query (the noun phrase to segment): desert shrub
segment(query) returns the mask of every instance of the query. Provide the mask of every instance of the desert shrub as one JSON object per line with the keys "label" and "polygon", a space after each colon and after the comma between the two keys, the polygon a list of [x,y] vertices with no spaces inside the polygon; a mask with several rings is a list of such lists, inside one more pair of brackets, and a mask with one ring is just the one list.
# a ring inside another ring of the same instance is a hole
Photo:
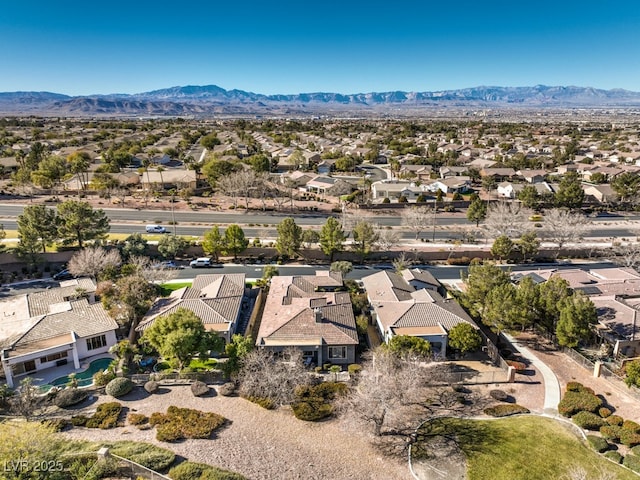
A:
{"label": "desert shrub", "polygon": [[294,402],[291,406],[295,417],[301,420],[308,421],[317,421],[329,417],[333,412],[333,408],[330,404],[319,401],[305,401],[301,402]]}
{"label": "desert shrub", "polygon": [[605,425],[605,421],[599,416],[591,412],[581,411],[572,417],[572,421],[577,425],[582,428],[588,430],[598,430]]}
{"label": "desert shrub", "polygon": [[168,475],[174,480],[245,480],[245,477],[239,474],[207,465],[193,462],[185,461],[170,470]]}
{"label": "desert shrub", "polygon": [[127,417],[128,422],[132,425],[136,426],[148,423],[149,419],[146,415],[142,414],[134,413],[130,413]]}
{"label": "desert shrub", "polygon": [[70,421],[73,426],[85,426],[88,419],[86,416],[82,415],[78,415],[76,416],[72,416]]}
{"label": "desert shrub", "polygon": [[145,467],[155,471],[164,471],[170,467],[175,461],[175,454],[171,451],[151,444],[140,442],[122,441],[107,445],[112,453],[142,465]]}
{"label": "desert shrub", "polygon": [[274,409],[276,407],[275,403],[272,399],[265,397],[246,396],[242,398],[244,398],[249,401],[253,403],[255,403],[268,410]]}
{"label": "desert shrub", "polygon": [[306,421],[317,421],[331,416],[333,412],[333,407],[331,403],[336,397],[345,393],[348,389],[345,384],[337,382],[325,382],[315,385],[303,385],[296,388],[295,392],[296,400],[292,404],[292,409],[294,414],[298,419]]}
{"label": "desert shrub", "polygon": [[351,375],[356,375],[360,373],[362,369],[362,366],[358,364],[350,364],[348,367],[348,373]]}
{"label": "desert shrub", "polygon": [[604,457],[605,457],[614,462],[618,464],[620,464],[624,458],[620,453],[616,451],[611,450],[604,453]]}
{"label": "desert shrub", "polygon": [[609,408],[606,407],[602,407],[598,410],[598,414],[603,418],[607,418],[611,416],[612,412]]}
{"label": "desert shrub", "polygon": [[612,415],[606,418],[606,420],[607,424],[615,426],[622,426],[624,419],[621,417],[617,415]]}
{"label": "desert shrub", "polygon": [[637,423],[633,421],[629,420],[625,420],[622,425],[622,429],[635,433],[640,433],[640,425]]}
{"label": "desert shrub", "polygon": [[105,386],[111,381],[116,378],[116,374],[111,371],[98,371],[93,375],[93,379],[94,385],[99,386]]}
{"label": "desert shrub", "polygon": [[501,404],[496,406],[487,408],[484,411],[485,414],[494,417],[502,417],[514,415],[519,414],[525,414],[531,412],[526,408],[517,404]]}
{"label": "desert shrub", "polygon": [[331,368],[332,364],[330,363],[324,363],[323,366],[323,370],[327,371]]}
{"label": "desert shrub", "polygon": [[219,387],[218,392],[220,395],[225,396],[230,396],[234,395],[236,390],[236,386],[235,383],[231,382],[227,382]]}
{"label": "desert shrub", "polygon": [[100,404],[97,408],[95,414],[89,418],[86,423],[86,427],[91,428],[107,429],[116,427],[119,416],[123,406],[117,402],[107,402],[109,403]]}
{"label": "desert shrub", "polygon": [[118,377],[109,382],[105,388],[105,392],[112,397],[117,398],[123,396],[127,394],[132,390],[134,386],[133,382],[129,379],[124,377]]}
{"label": "desert shrub", "polygon": [[606,439],[610,441],[617,442],[619,441],[621,432],[621,427],[612,425],[607,425],[600,427],[600,434]]}
{"label": "desert shrub", "polygon": [[157,392],[159,388],[159,384],[155,381],[152,380],[145,383],[144,388],[146,392],[152,394]]}
{"label": "desert shrub", "polygon": [[79,403],[83,401],[88,398],[89,394],[86,390],[80,390],[76,388],[67,388],[60,391],[56,395],[54,401],[55,405],[61,408],[65,408]]}
{"label": "desert shrub", "polygon": [[573,390],[566,392],[558,406],[559,413],[566,417],[570,417],[581,411],[585,411],[593,413],[597,411],[602,405],[602,400],[593,394],[586,392],[580,392]]}
{"label": "desert shrub", "polygon": [[496,389],[494,389],[489,392],[490,397],[496,400],[501,402],[505,402],[507,401],[509,397],[507,393],[502,390]]}
{"label": "desert shrub", "polygon": [[640,473],[640,457],[633,455],[626,455],[623,461],[623,465],[636,472]]}
{"label": "desert shrub", "polygon": [[592,388],[587,387],[582,384],[578,382],[568,382],[566,387],[566,391],[569,392],[584,392],[592,394],[596,393],[591,389]]}
{"label": "desert shrub", "polygon": [[156,438],[161,441],[171,442],[180,440],[186,438],[210,438],[212,433],[226,422],[225,418],[217,414],[210,412],[203,412],[191,409],[170,406],[166,414],[156,413],[152,414],[149,420],[149,424],[157,426],[157,433]]}
{"label": "desert shrub", "polygon": [[627,430],[623,427],[620,432],[620,442],[628,447],[633,447],[640,444],[640,434]]}
{"label": "desert shrub", "polygon": [[387,204],[391,203],[390,199],[388,197],[384,197],[382,201],[382,203]]}
{"label": "desert shrub", "polygon": [[587,441],[592,448],[597,452],[601,453],[609,449],[609,445],[607,441],[603,438],[599,436],[593,435],[587,435]]}
{"label": "desert shrub", "polygon": [[209,387],[204,382],[200,381],[197,381],[192,384],[190,388],[193,395],[197,397],[202,396],[208,393],[209,391]]}
{"label": "desert shrub", "polygon": [[41,423],[48,426],[52,428],[56,432],[60,432],[72,424],[69,419],[59,418],[53,418],[55,419],[46,420]]}

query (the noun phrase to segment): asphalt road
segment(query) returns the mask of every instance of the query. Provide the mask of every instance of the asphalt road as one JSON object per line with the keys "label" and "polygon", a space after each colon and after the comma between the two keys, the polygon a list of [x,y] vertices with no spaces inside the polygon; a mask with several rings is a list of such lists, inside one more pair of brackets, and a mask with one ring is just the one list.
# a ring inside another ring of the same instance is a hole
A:
{"label": "asphalt road", "polygon": [[[211,225],[236,223],[243,226],[246,236],[250,238],[277,238],[276,225],[287,217],[286,213],[235,213],[175,211],[176,224],[176,232],[181,235],[201,236]],[[143,233],[145,224],[160,224],[169,227],[172,220],[172,211],[117,209],[104,209],[111,222],[111,232],[131,234],[136,232]],[[593,230],[586,234],[585,238],[631,237],[637,234],[628,228],[611,227],[604,223],[625,220],[639,220],[639,216],[622,217],[617,216],[592,217]],[[445,228],[454,225],[473,227],[473,223],[460,215],[456,216],[440,213],[436,219],[435,239],[457,239],[462,237],[462,233],[449,231]],[[14,205],[0,205],[0,221],[6,230],[17,230],[15,218],[22,213],[23,207]],[[313,227],[318,228],[325,223],[327,215],[319,214],[296,214],[295,219],[297,224],[303,227]],[[375,222],[382,226],[400,227],[401,223],[401,215],[375,215]],[[432,227],[426,227],[420,238],[430,239],[434,237]],[[404,240],[412,240],[416,235],[411,232],[403,232],[400,237]],[[481,229],[476,237],[482,238]]]}

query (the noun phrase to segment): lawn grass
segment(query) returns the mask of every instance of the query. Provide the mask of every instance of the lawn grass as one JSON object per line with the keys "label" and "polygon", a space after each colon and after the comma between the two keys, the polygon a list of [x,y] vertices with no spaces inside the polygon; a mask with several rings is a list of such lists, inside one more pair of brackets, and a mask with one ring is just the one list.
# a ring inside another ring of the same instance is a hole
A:
{"label": "lawn grass", "polygon": [[210,370],[216,368],[217,364],[217,360],[212,358],[204,359],[196,358],[191,360],[190,364],[187,366],[191,369],[195,371],[203,371]]}
{"label": "lawn grass", "polygon": [[169,295],[174,291],[186,287],[190,287],[192,284],[192,282],[179,282],[177,283],[166,283],[159,286],[161,296],[165,297]]}
{"label": "lawn grass", "polygon": [[[602,458],[588,447],[563,424],[552,419],[533,416],[523,416],[492,421],[453,419],[441,419],[438,428],[455,432],[467,459],[467,479],[472,480],[511,480],[515,479],[542,480],[564,478],[572,467],[582,467],[587,473],[587,478],[599,478],[600,472],[606,472],[619,480],[638,480],[636,475]],[[424,456],[419,445],[414,454],[418,461]]]}

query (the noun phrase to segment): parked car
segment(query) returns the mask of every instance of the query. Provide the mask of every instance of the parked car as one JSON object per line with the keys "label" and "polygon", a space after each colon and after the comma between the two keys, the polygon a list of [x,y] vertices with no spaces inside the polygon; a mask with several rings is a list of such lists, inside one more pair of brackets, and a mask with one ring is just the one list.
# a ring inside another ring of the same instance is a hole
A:
{"label": "parked car", "polygon": [[146,228],[146,232],[149,233],[165,233],[167,232],[166,228],[160,225],[147,225]]}
{"label": "parked car", "polygon": [[75,278],[75,276],[74,275],[70,273],[68,269],[66,269],[57,273],[52,276],[52,279],[58,281],[67,280]]}
{"label": "parked car", "polygon": [[207,257],[202,257],[191,261],[190,264],[189,264],[191,268],[207,268],[211,267],[211,258]]}
{"label": "parked car", "polygon": [[186,268],[182,265],[177,265],[174,261],[170,260],[167,261],[163,261],[159,263],[152,265],[152,268],[157,269],[181,269]]}

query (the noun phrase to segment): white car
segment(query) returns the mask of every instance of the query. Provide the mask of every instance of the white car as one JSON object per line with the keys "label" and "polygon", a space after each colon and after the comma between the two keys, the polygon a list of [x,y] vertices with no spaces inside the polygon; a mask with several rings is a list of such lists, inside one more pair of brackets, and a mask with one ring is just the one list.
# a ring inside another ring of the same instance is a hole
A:
{"label": "white car", "polygon": [[190,267],[195,268],[206,268],[211,267],[211,259],[208,257],[201,257],[203,258],[198,258],[190,262]]}
{"label": "white car", "polygon": [[146,228],[146,232],[149,233],[165,233],[167,232],[166,228],[160,225],[147,225]]}

